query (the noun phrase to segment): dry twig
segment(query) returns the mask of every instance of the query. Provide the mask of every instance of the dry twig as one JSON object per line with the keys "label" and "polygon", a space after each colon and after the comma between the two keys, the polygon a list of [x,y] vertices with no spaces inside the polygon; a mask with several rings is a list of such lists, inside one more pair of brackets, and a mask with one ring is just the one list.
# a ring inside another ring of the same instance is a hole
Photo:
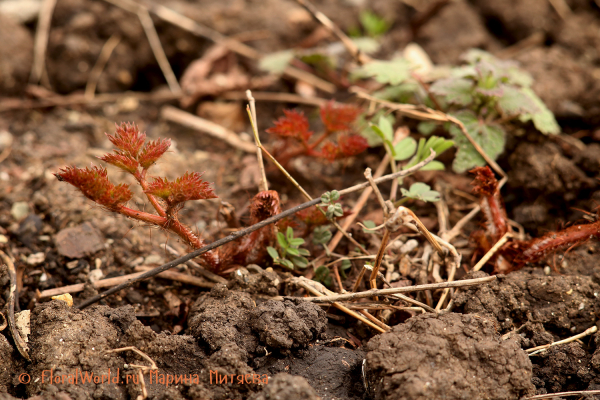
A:
{"label": "dry twig", "polygon": [[592,334],[598,331],[597,326],[592,326],[583,332],[579,334],[573,336],[559,341],[531,348],[525,350],[530,356],[546,350],[551,347],[562,344],[569,343],[576,340],[581,338]]}
{"label": "dry twig", "polygon": [[478,285],[496,280],[496,276],[486,277],[466,280],[419,285],[395,288],[381,289],[372,289],[367,291],[352,293],[338,294],[327,296],[302,298],[302,300],[320,303],[323,302],[346,301],[362,298],[366,298],[376,296],[383,296],[401,293],[407,293],[438,289],[464,287],[473,286]]}
{"label": "dry twig", "polygon": [[215,123],[191,114],[172,106],[164,106],[161,110],[161,117],[169,121],[178,123],[185,126],[207,133],[214,137],[223,141],[235,148],[250,153],[256,153],[256,146],[249,142],[242,141],[236,133],[225,128]]}
{"label": "dry twig", "polygon": [[90,100],[94,98],[97,85],[104,69],[114,50],[121,40],[121,37],[117,34],[113,34],[105,43],[102,48],[97,60],[88,77],[84,95],[86,99]]}
{"label": "dry twig", "polygon": [[51,22],[53,13],[57,0],[44,0],[39,12],[37,28],[34,43],[34,59],[29,81],[34,84],[40,82],[45,66],[45,59]]}
{"label": "dry twig", "polygon": [[10,283],[8,303],[8,323],[10,331],[16,346],[19,352],[25,359],[30,360],[28,352],[29,350],[27,343],[21,337],[17,329],[15,322],[14,310],[15,306],[15,301],[17,294],[17,277],[15,267],[12,259],[2,251],[0,251],[0,257],[7,267]]}

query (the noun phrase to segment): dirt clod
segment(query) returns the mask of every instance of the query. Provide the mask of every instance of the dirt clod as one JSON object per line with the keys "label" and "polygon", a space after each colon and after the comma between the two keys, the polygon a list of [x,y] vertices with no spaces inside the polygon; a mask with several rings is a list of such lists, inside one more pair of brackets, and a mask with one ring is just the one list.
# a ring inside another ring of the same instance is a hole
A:
{"label": "dirt clod", "polygon": [[376,399],[392,398],[425,399],[435,398],[456,399],[487,398],[492,399],[515,399],[534,392],[534,388],[531,382],[532,366],[527,354],[511,339],[501,340],[491,320],[475,316],[454,314],[424,314],[410,319],[404,323],[393,327],[392,331],[377,336],[368,342],[367,369],[369,384]]}
{"label": "dirt clod", "polygon": [[260,392],[250,397],[250,400],[290,399],[309,400],[318,400],[320,398],[305,378],[298,376],[294,376],[282,373],[274,376],[267,386]]}

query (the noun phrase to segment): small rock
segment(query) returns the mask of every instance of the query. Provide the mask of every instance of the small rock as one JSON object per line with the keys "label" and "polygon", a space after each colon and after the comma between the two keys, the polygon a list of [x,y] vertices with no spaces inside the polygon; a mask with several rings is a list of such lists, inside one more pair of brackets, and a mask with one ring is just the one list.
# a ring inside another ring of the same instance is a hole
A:
{"label": "small rock", "polygon": [[5,130],[1,130],[3,131],[0,131],[0,150],[2,150],[12,145],[14,139],[13,135],[9,132]]}
{"label": "small rock", "polygon": [[26,343],[28,341],[28,337],[30,333],[30,310],[24,310],[15,314],[15,324],[18,330],[20,335]]}
{"label": "small rock", "polygon": [[90,272],[87,277],[89,282],[92,283],[97,282],[95,281],[101,280],[104,276],[103,271],[99,269],[95,269],[91,271]]}
{"label": "small rock", "polygon": [[14,202],[11,208],[11,214],[14,219],[19,222],[29,215],[30,210],[27,202]]}
{"label": "small rock", "polygon": [[78,226],[64,229],[57,233],[55,240],[58,253],[63,256],[70,258],[81,258],[95,253],[104,248],[103,240],[101,234],[93,227],[89,223],[85,223]]}
{"label": "small rock", "polygon": [[28,265],[32,265],[33,266],[38,265],[44,262],[45,260],[45,256],[44,252],[37,252],[39,253],[35,253],[28,256],[26,261]]}
{"label": "small rock", "polygon": [[31,247],[36,240],[43,227],[41,218],[35,214],[31,214],[24,218],[20,223],[16,233],[19,240],[28,247]]}

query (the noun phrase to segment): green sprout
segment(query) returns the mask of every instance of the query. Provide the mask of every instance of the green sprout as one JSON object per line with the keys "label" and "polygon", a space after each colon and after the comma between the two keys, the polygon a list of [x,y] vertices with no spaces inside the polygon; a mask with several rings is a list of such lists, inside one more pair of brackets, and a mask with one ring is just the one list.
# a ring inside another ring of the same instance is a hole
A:
{"label": "green sprout", "polygon": [[310,252],[308,250],[298,247],[305,243],[304,238],[295,238],[293,230],[291,227],[287,227],[285,235],[281,232],[277,232],[277,240],[280,248],[279,252],[274,247],[268,246],[267,251],[272,258],[274,263],[292,269],[295,267],[303,269],[307,267],[309,263],[305,256],[310,256]]}

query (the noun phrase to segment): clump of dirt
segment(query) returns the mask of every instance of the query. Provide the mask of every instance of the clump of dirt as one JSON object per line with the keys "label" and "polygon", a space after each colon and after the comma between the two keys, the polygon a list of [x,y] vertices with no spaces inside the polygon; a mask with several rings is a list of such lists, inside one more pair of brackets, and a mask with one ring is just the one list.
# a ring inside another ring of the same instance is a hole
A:
{"label": "clump of dirt", "polygon": [[280,285],[281,281],[278,274],[270,267],[263,270],[262,268],[255,264],[251,264],[246,267],[242,267],[238,269],[232,274],[227,286],[230,290],[236,290],[253,294],[258,294],[270,296],[278,296],[279,294],[278,286]]}
{"label": "clump of dirt", "polygon": [[23,371],[24,369],[22,358],[3,334],[0,334],[0,359],[2,362],[0,366],[0,393],[10,393],[17,394],[12,391],[17,384],[13,379],[15,371]]}
{"label": "clump of dirt", "polygon": [[199,297],[191,308],[188,319],[189,331],[201,344],[208,345],[210,351],[217,351],[226,344],[233,343],[248,353],[254,353],[258,344],[258,340],[252,333],[250,322],[250,314],[256,305],[248,293],[229,291],[225,285],[221,284],[215,286],[209,294]]}
{"label": "clump of dirt", "polygon": [[206,295],[199,298],[191,309],[189,319],[189,329],[191,334],[198,339],[201,344],[207,344],[212,352],[218,350],[226,344],[232,343],[249,354],[253,354],[259,352],[259,344],[266,346],[269,350],[276,350],[285,353],[292,349],[302,348],[319,337],[324,332],[327,325],[326,313],[318,307],[311,303],[301,301],[295,302],[287,300],[283,302],[271,300],[256,306],[249,294],[243,292],[231,291],[224,285],[217,285]]}
{"label": "clump of dirt", "polygon": [[405,323],[393,327],[392,331],[374,337],[367,345],[367,375],[371,391],[376,399],[393,398],[427,399],[434,398],[457,399],[477,398],[500,399],[512,399],[535,393],[531,382],[532,372],[531,362],[525,352],[521,350],[517,342],[510,339],[502,340],[498,334],[493,321],[479,316],[452,314],[425,314],[408,319]]}
{"label": "clump of dirt", "polygon": [[364,395],[364,388],[361,370],[365,352],[361,350],[352,350],[340,347],[327,347],[317,343],[291,357],[282,358],[271,355],[255,359],[254,362],[261,366],[255,369],[258,374],[269,374],[288,373],[306,378],[317,393],[324,400],[342,399],[355,400],[362,399]]}
{"label": "clump of dirt", "polygon": [[270,349],[275,349],[285,353],[292,349],[303,348],[320,336],[325,330],[327,326],[326,313],[320,308],[309,302],[299,299],[294,301],[288,300],[283,302],[271,300],[261,304],[253,310],[250,316],[252,323],[252,329],[259,334],[260,342]]}
{"label": "clump of dirt", "polygon": [[[600,308],[600,287],[591,276],[545,276],[541,269],[517,271],[507,275],[497,275],[498,279],[474,288],[462,289],[455,299],[457,307],[465,313],[483,315],[497,321],[501,332],[505,333],[518,328],[528,322],[540,323],[550,332],[559,336],[579,333],[594,325]],[[485,272],[477,272],[467,275],[473,278],[487,276]]]}
{"label": "clump of dirt", "polygon": [[305,378],[298,376],[293,376],[285,373],[281,373],[274,376],[267,386],[260,392],[250,397],[249,400],[289,399],[312,400],[319,400],[320,398]]}
{"label": "clump of dirt", "polygon": [[597,370],[590,365],[591,355],[578,343],[567,343],[567,344],[551,347],[546,351],[531,357],[534,363],[533,370],[534,376],[532,381],[536,386],[539,394],[560,392],[570,390],[575,390],[574,387],[580,388],[585,387],[593,380],[597,382]]}

